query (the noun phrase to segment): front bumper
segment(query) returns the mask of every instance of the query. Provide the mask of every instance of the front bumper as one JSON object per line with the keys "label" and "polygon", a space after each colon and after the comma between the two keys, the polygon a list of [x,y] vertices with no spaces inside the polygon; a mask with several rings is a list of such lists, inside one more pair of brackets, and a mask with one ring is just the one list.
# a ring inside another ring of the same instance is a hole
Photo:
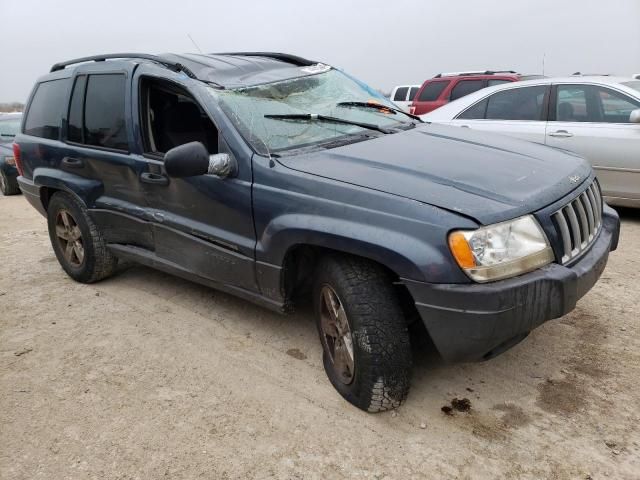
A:
{"label": "front bumper", "polygon": [[565,266],[554,263],[533,272],[513,278],[486,284],[431,284],[403,279],[413,298],[420,315],[436,347],[446,361],[474,361],[488,359],[506,350],[520,341],[532,330],[546,321],[561,317],[574,309],[578,300],[592,288],[605,268],[609,252],[616,249],[619,235],[619,219],[615,210],[605,206],[603,214],[603,228],[589,250],[575,263]]}

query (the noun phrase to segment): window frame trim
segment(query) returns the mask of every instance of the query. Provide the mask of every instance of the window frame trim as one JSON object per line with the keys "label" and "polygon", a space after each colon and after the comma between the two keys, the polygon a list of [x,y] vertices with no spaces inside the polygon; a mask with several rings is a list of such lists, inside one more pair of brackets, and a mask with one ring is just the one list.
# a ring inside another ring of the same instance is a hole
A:
{"label": "window frame trim", "polygon": [[[549,84],[538,84],[536,85],[514,86],[510,88],[506,88],[495,92],[490,93],[479,99],[457,114],[452,120],[469,121],[482,121],[505,122],[509,121],[520,122],[549,122],[548,118],[550,110],[550,106],[551,92],[553,85]],[[496,119],[487,119],[486,115],[488,107],[488,101],[491,96],[510,90],[513,90],[534,87],[546,87],[545,95],[543,99],[543,108],[541,114],[542,119],[536,120],[518,120]],[[461,115],[485,100],[487,101],[484,110],[483,118],[473,119],[468,119],[460,118]],[[516,84],[518,82],[510,82]]]}
{"label": "window frame trim", "polygon": [[[86,94],[86,88],[88,83],[89,75],[84,73],[78,73],[80,74],[74,75],[68,102],[67,114],[64,122],[65,126],[64,139],[65,143],[73,145],[79,144],[80,145],[85,145],[84,125]],[[73,96],[78,79],[83,76],[86,77],[82,91],[81,116],[81,142],[77,142],[69,140],[69,122],[71,111],[71,105],[73,100]]]}

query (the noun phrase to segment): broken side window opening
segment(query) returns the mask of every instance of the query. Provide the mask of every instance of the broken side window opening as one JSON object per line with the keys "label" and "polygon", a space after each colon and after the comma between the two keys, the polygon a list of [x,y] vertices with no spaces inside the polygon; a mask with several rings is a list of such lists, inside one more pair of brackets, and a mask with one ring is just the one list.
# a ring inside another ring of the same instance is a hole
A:
{"label": "broken side window opening", "polygon": [[211,155],[218,153],[218,130],[204,110],[187,91],[172,83],[144,77],[141,82],[141,115],[144,152],[149,154],[161,156],[169,150],[177,146],[196,141],[203,143]]}

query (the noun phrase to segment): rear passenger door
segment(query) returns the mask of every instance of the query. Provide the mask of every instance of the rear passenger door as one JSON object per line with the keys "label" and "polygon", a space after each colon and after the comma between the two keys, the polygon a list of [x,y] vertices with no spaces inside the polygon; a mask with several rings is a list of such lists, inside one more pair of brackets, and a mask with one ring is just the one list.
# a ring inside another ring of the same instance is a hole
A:
{"label": "rear passenger door", "polygon": [[60,168],[68,174],[86,179],[86,186],[97,182],[99,186],[93,194],[89,207],[89,213],[104,233],[108,243],[120,243],[153,249],[153,242],[144,193],[137,179],[147,165],[131,154],[132,130],[130,100],[131,96],[130,87],[132,68],[128,63],[117,69],[111,61],[104,64],[91,64],[77,69],[73,83],[69,108],[63,133],[66,149]]}
{"label": "rear passenger door", "polygon": [[477,102],[459,114],[451,123],[453,125],[504,134],[539,143],[545,143],[545,130],[548,107],[549,86],[543,85],[511,88],[497,92]]}

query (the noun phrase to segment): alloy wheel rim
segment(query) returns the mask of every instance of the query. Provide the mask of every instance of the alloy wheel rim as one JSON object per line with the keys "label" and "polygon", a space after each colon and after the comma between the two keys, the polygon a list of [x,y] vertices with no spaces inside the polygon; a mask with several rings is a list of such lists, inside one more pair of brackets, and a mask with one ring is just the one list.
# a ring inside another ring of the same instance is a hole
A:
{"label": "alloy wheel rim", "polygon": [[72,266],[77,268],[81,266],[84,260],[85,254],[81,231],[74,218],[67,209],[61,209],[56,216],[55,233],[62,254],[67,262]]}
{"label": "alloy wheel rim", "polygon": [[334,370],[341,382],[345,384],[349,384],[353,381],[355,365],[353,343],[351,331],[346,312],[339,297],[333,288],[329,285],[325,285],[321,288],[320,297],[320,318],[322,333],[323,347],[329,356]]}

